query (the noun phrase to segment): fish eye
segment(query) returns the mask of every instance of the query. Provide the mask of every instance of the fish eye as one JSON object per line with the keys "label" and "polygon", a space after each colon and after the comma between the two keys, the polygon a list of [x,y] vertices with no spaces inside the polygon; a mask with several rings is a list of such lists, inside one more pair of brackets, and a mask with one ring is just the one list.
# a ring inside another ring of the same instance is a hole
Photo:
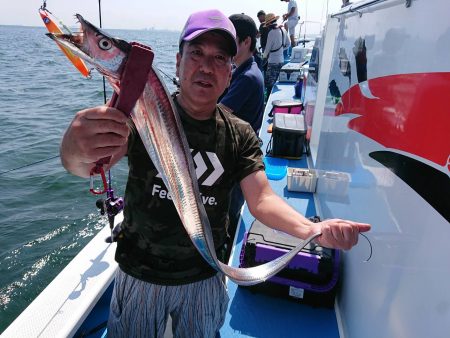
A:
{"label": "fish eye", "polygon": [[103,50],[107,50],[111,49],[112,45],[112,44],[111,40],[104,37],[98,41],[98,46]]}

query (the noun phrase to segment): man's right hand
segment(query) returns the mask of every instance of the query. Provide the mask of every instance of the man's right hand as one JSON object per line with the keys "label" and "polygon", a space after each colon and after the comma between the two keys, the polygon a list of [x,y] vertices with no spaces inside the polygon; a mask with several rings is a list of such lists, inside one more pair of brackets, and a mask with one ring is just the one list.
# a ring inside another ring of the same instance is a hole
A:
{"label": "man's right hand", "polygon": [[105,170],[109,169],[113,164],[117,163],[127,152],[127,141],[130,130],[127,124],[128,118],[120,111],[114,108],[105,106],[98,106],[100,107],[91,108],[80,111],[76,114],[72,122],[66,131],[61,144],[60,153],[62,164],[67,170],[76,175],[83,177],[89,177],[90,171],[95,165],[96,162],[102,158],[112,156],[109,164],[105,165]]}

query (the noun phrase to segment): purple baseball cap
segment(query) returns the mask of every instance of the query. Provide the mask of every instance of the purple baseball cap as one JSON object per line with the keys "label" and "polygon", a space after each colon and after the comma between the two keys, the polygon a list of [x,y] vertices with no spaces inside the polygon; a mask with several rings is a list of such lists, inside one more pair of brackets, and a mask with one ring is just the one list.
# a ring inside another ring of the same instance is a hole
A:
{"label": "purple baseball cap", "polygon": [[217,30],[223,32],[223,36],[228,39],[231,56],[235,56],[237,52],[236,37],[236,32],[233,23],[223,13],[218,10],[207,10],[196,12],[190,15],[181,33],[179,42],[180,46],[183,41],[191,41],[200,36],[200,35],[209,31]]}

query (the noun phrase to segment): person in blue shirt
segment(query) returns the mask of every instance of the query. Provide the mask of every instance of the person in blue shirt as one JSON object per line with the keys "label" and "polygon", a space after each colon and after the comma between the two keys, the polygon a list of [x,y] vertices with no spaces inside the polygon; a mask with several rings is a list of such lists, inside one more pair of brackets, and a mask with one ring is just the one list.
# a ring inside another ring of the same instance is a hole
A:
{"label": "person in blue shirt", "polygon": [[264,109],[264,80],[261,72],[253,56],[256,48],[256,43],[258,30],[255,23],[252,18],[244,14],[236,14],[229,17],[236,30],[238,50],[236,56],[232,59],[235,66],[232,75],[230,85],[219,100],[221,106],[228,111],[250,124],[255,132],[258,133],[261,126]]}
{"label": "person in blue shirt", "polygon": [[[229,17],[236,30],[237,53],[233,60],[235,67],[232,74],[230,85],[219,100],[219,106],[245,121],[249,123],[257,135],[261,126],[264,110],[264,80],[260,69],[255,61],[254,54],[256,49],[256,45],[258,30],[255,23],[252,18],[244,14],[236,14]],[[236,184],[232,190],[229,214],[230,223],[228,231],[231,240],[236,230],[240,215],[240,211],[244,203],[244,198],[239,184]],[[229,255],[230,244],[225,256]]]}

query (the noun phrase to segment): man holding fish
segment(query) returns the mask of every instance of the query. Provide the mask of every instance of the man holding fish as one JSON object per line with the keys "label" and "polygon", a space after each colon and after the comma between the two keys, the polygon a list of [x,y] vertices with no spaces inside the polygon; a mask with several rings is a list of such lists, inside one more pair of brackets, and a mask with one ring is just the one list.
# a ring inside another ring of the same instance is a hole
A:
{"label": "man holding fish", "polygon": [[[370,230],[369,224],[337,219],[314,223],[298,213],[273,192],[266,177],[258,140],[250,125],[217,106],[217,100],[229,85],[231,78],[231,62],[237,51],[235,29],[229,19],[220,11],[211,10],[194,13],[190,16],[181,34],[176,59],[177,76],[180,80],[180,89],[172,98],[166,97],[156,81],[147,86],[132,112],[132,122],[118,109],[102,106],[79,111],[65,133],[61,146],[61,157],[64,168],[76,175],[89,178],[92,167],[102,158],[112,156],[105,170],[127,155],[129,167],[122,232],[117,244],[116,259],[119,264],[108,325],[108,337],[163,337],[169,314],[172,319],[174,337],[215,337],[224,321],[228,299],[222,271],[234,281],[247,285],[267,278],[267,274],[260,278],[251,271],[240,271],[219,262],[227,235],[228,215],[231,188],[239,181],[249,209],[253,216],[268,226],[303,239],[316,237],[316,242],[322,246],[348,250],[358,242],[358,233]],[[79,17],[84,37],[68,37],[64,43],[106,75],[112,84],[117,86],[117,80],[108,68],[113,58],[115,63],[128,48],[123,48],[125,42],[111,38]],[[196,164],[212,164],[215,170],[202,172],[195,177],[191,154]],[[189,163],[183,168],[183,146],[185,139]],[[178,123],[184,135],[175,134]],[[159,134],[167,129],[169,134]]]}

